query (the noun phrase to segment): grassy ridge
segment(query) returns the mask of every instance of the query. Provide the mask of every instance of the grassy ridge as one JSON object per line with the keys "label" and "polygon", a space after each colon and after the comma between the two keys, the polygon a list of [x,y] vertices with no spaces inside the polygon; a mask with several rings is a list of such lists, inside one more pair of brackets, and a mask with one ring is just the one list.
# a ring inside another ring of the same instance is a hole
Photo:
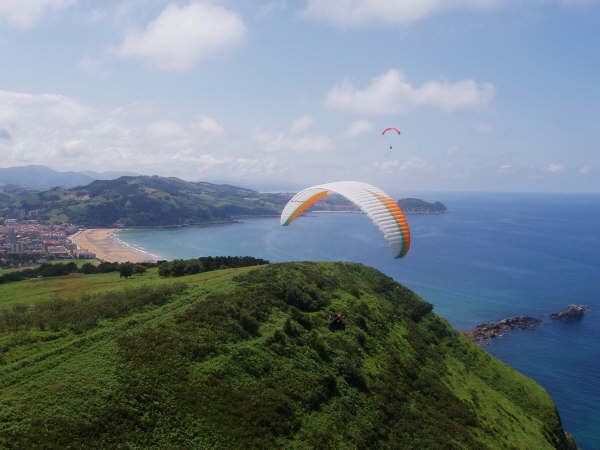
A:
{"label": "grassy ridge", "polygon": [[[431,306],[380,272],[354,263],[287,263],[254,268],[231,269],[162,280],[152,271],[132,280],[119,280],[116,274],[90,275],[91,289],[106,295],[111,280],[141,291],[185,282],[184,291],[171,290],[159,301],[137,305],[123,314],[102,318],[88,328],[74,332],[66,322],[46,331],[34,330],[0,334],[2,396],[0,402],[0,446],[10,443],[27,448],[44,441],[49,446],[176,448],[248,448],[265,447],[310,448],[565,448],[569,446],[551,398],[539,385],[500,362],[458,334],[431,312]],[[326,328],[329,313],[345,313],[347,330],[333,333]],[[58,299],[70,296],[72,291],[57,280],[42,280]],[[37,280],[12,283],[23,289]],[[42,301],[30,296],[30,305]],[[115,290],[115,299],[125,291]]]}

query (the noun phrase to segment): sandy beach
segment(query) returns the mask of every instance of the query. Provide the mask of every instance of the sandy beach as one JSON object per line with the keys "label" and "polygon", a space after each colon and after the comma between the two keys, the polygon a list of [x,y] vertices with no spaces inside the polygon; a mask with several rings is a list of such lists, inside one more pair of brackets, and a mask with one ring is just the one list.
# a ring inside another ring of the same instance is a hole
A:
{"label": "sandy beach", "polygon": [[106,229],[91,229],[83,230],[72,236],[71,239],[79,248],[94,253],[98,259],[108,262],[153,262],[157,260],[155,256],[127,246],[118,240],[114,233],[123,230],[114,228],[108,228]]}

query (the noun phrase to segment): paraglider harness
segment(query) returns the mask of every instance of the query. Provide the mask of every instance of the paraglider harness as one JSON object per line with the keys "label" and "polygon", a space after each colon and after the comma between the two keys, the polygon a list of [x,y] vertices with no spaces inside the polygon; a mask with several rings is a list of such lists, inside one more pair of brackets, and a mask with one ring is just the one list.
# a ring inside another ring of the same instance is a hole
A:
{"label": "paraglider harness", "polygon": [[334,315],[330,316],[328,328],[332,331],[344,330],[345,329],[345,325],[343,321],[342,320],[342,314],[336,314],[338,315]]}

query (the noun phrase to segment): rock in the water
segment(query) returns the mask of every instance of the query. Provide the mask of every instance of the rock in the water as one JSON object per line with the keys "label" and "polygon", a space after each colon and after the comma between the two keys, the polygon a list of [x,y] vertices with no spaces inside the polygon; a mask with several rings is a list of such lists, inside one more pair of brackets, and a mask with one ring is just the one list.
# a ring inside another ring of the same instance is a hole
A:
{"label": "rock in the water", "polygon": [[589,305],[581,305],[579,306],[572,304],[566,308],[562,310],[555,313],[550,314],[550,318],[557,320],[569,321],[574,320],[578,320],[582,318],[585,312],[589,309]]}
{"label": "rock in the water", "polygon": [[485,343],[494,338],[498,337],[511,330],[516,329],[522,329],[535,327],[542,321],[533,317],[523,316],[505,318],[497,322],[485,322],[478,325],[472,330],[461,331],[462,334],[473,341],[479,343]]}

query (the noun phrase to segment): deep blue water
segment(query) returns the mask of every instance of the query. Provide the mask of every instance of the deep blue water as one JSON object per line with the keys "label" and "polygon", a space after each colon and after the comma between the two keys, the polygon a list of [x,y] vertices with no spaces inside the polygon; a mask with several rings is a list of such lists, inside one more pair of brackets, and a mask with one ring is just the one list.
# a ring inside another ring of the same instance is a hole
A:
{"label": "deep blue water", "polygon": [[[600,195],[528,194],[460,194],[438,193],[424,198],[444,201],[451,213],[434,216],[407,216],[412,234],[412,248],[404,259],[396,261],[379,232],[366,216],[358,214],[312,214],[300,217],[290,227],[280,227],[278,218],[249,219],[237,224],[200,228],[125,231],[119,234],[123,240],[169,259],[216,255],[250,255],[276,261],[304,260],[355,261],[375,267],[406,285],[435,306],[435,311],[458,329],[471,328],[482,321],[495,320],[516,315],[529,315],[542,318],[544,322],[534,330],[517,331],[497,339],[484,347],[487,351],[538,382],[547,389],[557,404],[565,429],[573,433],[580,448],[600,450]],[[592,309],[580,322],[568,324],[551,320],[547,315],[573,303],[590,305]]]}

